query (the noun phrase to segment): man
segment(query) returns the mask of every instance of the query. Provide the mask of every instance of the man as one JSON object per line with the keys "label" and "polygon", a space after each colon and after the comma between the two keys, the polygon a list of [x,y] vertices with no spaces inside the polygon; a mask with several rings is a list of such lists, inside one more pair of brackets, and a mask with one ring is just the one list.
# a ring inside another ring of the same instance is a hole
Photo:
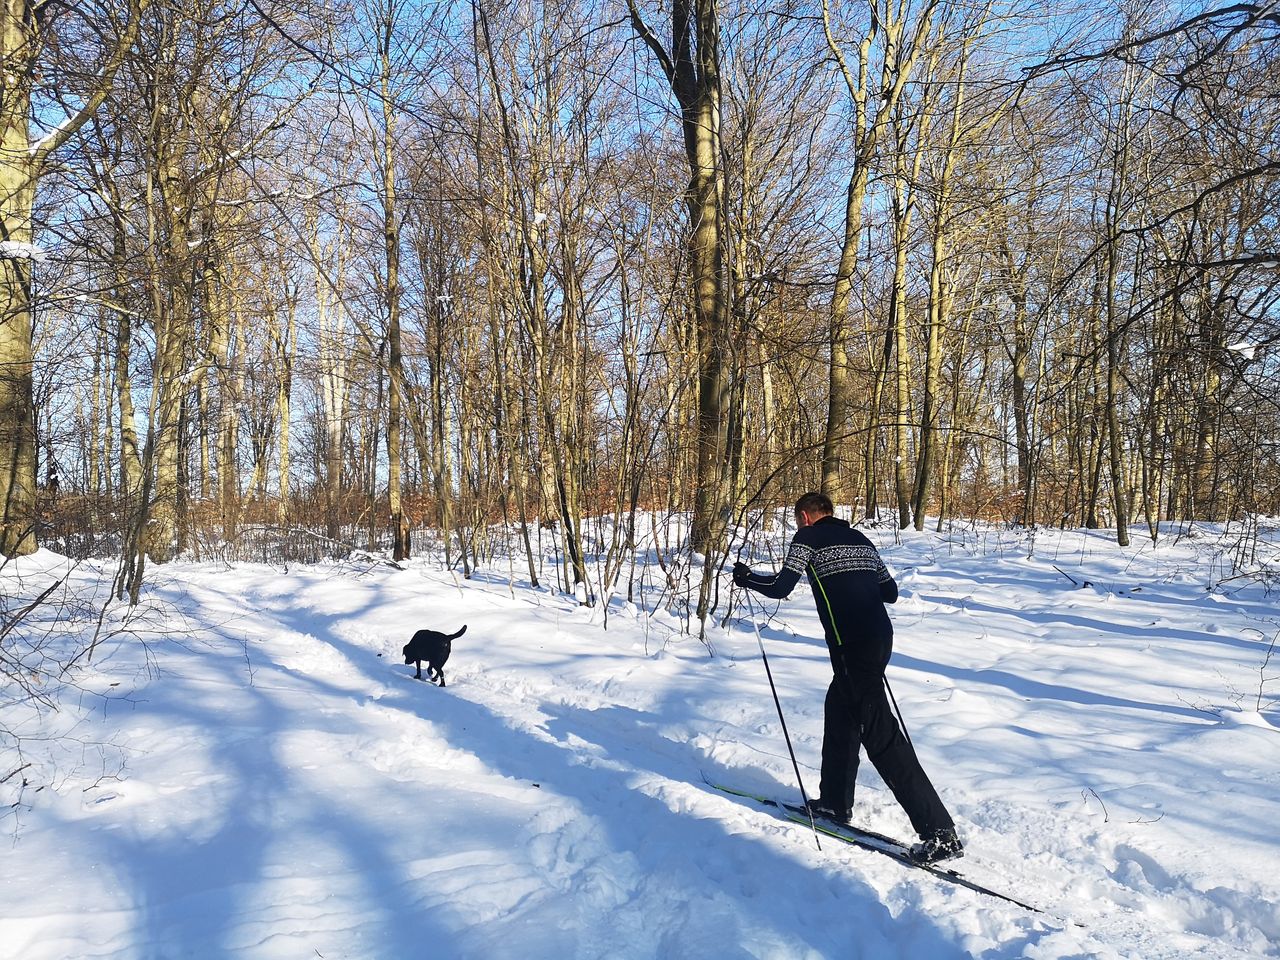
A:
{"label": "man", "polygon": [[826,696],[819,800],[809,805],[815,814],[846,824],[850,822],[861,746],[908,816],[922,841],[911,848],[911,858],[924,864],[963,856],[963,848],[951,819],[893,715],[886,696],[884,672],[891,654],[893,629],[884,604],[897,602],[898,587],[869,539],[834,515],[831,499],[820,492],[802,495],[795,507],[797,528],[781,570],[773,575],[754,574],[744,563],[734,564],[734,583],[777,600],[789,595],[803,573],[808,576],[827,641],[834,677]]}

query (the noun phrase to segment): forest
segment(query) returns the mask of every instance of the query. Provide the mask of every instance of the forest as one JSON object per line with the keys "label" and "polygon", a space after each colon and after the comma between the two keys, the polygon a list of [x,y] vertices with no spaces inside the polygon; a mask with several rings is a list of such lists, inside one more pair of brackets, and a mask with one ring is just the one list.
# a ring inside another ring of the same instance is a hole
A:
{"label": "forest", "polygon": [[809,489],[826,491],[855,520],[920,529],[957,520],[1111,530],[1120,545],[1169,521],[1251,522],[1280,512],[1280,309],[1280,6],[970,0],[334,0],[0,0],[0,497],[0,552],[122,558],[116,592],[136,599],[148,567],[183,557],[289,561],[380,549],[396,560],[431,550],[465,575],[503,555],[523,577],[594,598],[615,588],[637,540],[663,517],[688,519],[664,564],[717,570],[751,526]]}

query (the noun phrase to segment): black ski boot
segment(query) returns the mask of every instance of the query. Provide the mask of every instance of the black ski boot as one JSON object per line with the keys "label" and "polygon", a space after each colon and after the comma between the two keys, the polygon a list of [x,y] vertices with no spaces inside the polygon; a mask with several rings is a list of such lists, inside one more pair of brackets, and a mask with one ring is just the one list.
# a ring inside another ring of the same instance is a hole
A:
{"label": "black ski boot", "polygon": [[954,829],[946,828],[938,830],[910,848],[909,857],[917,864],[926,865],[962,857],[964,848]]}
{"label": "black ski boot", "polygon": [[819,799],[810,802],[809,806],[811,814],[816,818],[828,820],[838,824],[846,826],[850,825],[852,810]]}

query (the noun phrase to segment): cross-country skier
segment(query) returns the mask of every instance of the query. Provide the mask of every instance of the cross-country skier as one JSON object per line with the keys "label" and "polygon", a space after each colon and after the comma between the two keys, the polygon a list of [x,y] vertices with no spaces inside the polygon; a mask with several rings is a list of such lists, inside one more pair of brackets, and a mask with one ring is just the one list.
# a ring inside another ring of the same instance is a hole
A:
{"label": "cross-country skier", "polygon": [[860,747],[866,748],[867,755],[910,819],[921,840],[909,851],[916,862],[931,863],[963,856],[963,847],[950,817],[891,712],[886,694],[885,669],[891,656],[893,629],[884,604],[897,602],[898,588],[873,544],[863,534],[833,515],[833,502],[823,493],[807,493],[795,503],[797,529],[781,569],[774,575],[755,574],[745,563],[734,564],[733,582],[774,599],[787,598],[803,573],[807,574],[828,645],[834,676],[826,696],[819,799],[809,804],[814,813],[846,825],[851,819]]}

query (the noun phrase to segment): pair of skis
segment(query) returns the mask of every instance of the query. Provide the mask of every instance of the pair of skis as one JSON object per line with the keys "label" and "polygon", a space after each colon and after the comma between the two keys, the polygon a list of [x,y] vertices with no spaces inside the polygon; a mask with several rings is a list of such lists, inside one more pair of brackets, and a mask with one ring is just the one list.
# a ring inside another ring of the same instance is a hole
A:
{"label": "pair of skis", "polygon": [[970,880],[954,869],[941,864],[920,863],[911,858],[908,846],[897,839],[877,833],[819,818],[811,820],[809,812],[803,807],[716,783],[703,775],[708,785],[725,794],[749,800],[776,811],[779,816],[792,822],[813,827],[821,834],[854,846],[881,854],[911,868],[922,870],[938,878],[981,894],[1013,904],[1032,912],[1043,913],[1039,908]]}

